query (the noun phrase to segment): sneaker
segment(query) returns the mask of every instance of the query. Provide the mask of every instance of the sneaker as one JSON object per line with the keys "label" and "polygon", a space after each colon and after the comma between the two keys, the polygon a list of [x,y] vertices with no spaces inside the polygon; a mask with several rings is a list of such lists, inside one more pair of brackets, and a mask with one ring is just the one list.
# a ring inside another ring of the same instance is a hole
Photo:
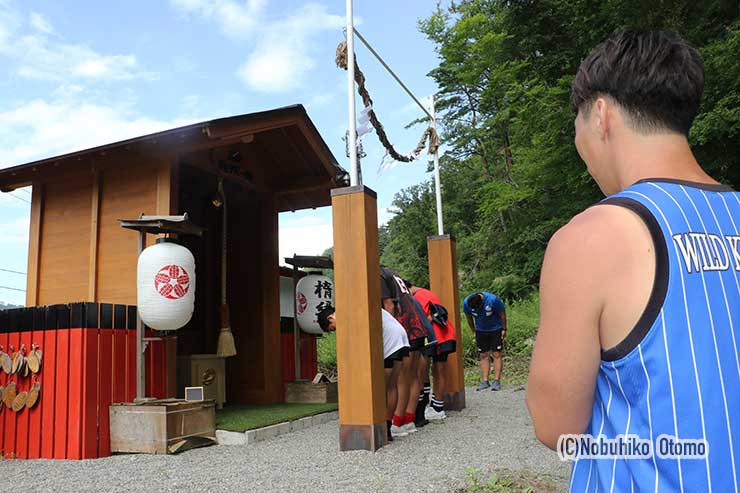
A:
{"label": "sneaker", "polygon": [[498,380],[494,380],[491,385],[491,390],[493,391],[497,391],[501,389],[501,385],[499,381]]}
{"label": "sneaker", "polygon": [[429,420],[424,417],[425,418],[418,419],[414,421],[414,424],[417,429],[426,426],[428,423],[429,425]]}
{"label": "sneaker", "polygon": [[413,422],[412,423],[408,423],[404,425],[402,427],[407,434],[415,433],[418,430]]}
{"label": "sneaker", "polygon": [[408,435],[408,433],[406,430],[405,425],[399,426],[392,425],[390,429],[391,436],[395,438],[404,437]]}
{"label": "sneaker", "polygon": [[446,414],[444,410],[438,412],[430,406],[426,408],[425,413],[425,418],[430,421],[435,420],[443,420],[447,418]]}
{"label": "sneaker", "polygon": [[491,387],[491,386],[487,380],[485,380],[481,382],[477,389],[477,391],[480,391],[485,390]]}

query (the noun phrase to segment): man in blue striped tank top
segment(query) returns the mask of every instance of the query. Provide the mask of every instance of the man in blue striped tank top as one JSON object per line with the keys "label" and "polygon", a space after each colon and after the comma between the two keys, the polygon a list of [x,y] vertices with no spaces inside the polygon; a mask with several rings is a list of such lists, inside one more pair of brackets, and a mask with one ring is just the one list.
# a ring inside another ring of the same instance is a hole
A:
{"label": "man in blue striped tank top", "polygon": [[541,272],[541,322],[534,349],[527,392],[527,403],[538,439],[572,462],[570,491],[638,491],[737,492],[740,463],[740,195],[705,173],[690,149],[686,136],[699,109],[704,85],[704,65],[697,50],[671,33],[625,30],[602,42],[581,64],[573,83],[571,99],[575,110],[575,145],[589,172],[608,198],[575,217],[551,238]]}

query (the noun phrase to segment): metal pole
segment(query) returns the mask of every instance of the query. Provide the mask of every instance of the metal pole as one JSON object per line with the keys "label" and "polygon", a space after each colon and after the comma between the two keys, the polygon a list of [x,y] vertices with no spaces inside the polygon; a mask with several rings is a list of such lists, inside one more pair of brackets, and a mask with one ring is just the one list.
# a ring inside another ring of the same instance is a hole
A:
{"label": "metal pole", "polygon": [[405,91],[416,103],[429,118],[433,120],[434,119],[433,112],[430,113],[394,72],[358,31],[355,29],[354,31],[357,36],[370,51],[386,69]]}
{"label": "metal pole", "polygon": [[[144,332],[144,328],[139,311],[137,306],[136,344],[136,400],[141,400],[145,399],[145,385],[146,371],[144,363],[144,346],[143,342]],[[139,257],[145,248],[146,238],[146,233],[143,231],[139,231],[138,253]]]}
{"label": "metal pole", "polygon": [[[438,149],[436,149],[433,156],[434,162],[434,177],[435,183],[436,205],[437,213],[438,235],[443,235],[444,233],[442,208],[441,185]],[[432,126],[436,131],[436,115],[434,101],[434,95],[432,95],[431,100]]]}
{"label": "metal pole", "polygon": [[349,130],[348,141],[350,164],[350,185],[355,186],[360,185],[359,172],[359,160],[357,154],[356,115],[355,96],[355,64],[354,41],[353,8],[353,0],[346,0],[346,9],[347,55],[348,97],[349,123]]}

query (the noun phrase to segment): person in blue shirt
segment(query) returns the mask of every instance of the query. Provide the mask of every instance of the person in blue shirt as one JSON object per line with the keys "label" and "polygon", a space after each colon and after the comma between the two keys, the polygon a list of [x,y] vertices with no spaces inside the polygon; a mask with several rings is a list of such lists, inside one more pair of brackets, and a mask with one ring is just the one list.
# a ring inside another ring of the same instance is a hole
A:
{"label": "person in blue shirt", "polygon": [[[700,52],[674,33],[629,29],[616,33],[595,48],[582,63],[573,81],[571,98],[575,112],[575,147],[593,178],[607,198],[576,216],[552,237],[546,249],[540,281],[540,317],[525,398],[538,439],[572,462],[570,491],[737,492],[740,473],[740,193],[714,179],[699,165],[687,137],[702,104],[705,71]],[[712,88],[723,72],[711,69]],[[721,169],[715,161],[707,169]]]}
{"label": "person in blue shirt", "polygon": [[[463,304],[464,312],[466,316],[468,325],[474,333],[479,354],[482,380],[477,390],[484,390],[490,388],[494,391],[501,390],[500,380],[503,366],[501,354],[507,326],[504,302],[494,294],[484,291],[474,293],[466,297]],[[494,366],[494,380],[489,385],[490,366],[491,356],[493,356]]]}

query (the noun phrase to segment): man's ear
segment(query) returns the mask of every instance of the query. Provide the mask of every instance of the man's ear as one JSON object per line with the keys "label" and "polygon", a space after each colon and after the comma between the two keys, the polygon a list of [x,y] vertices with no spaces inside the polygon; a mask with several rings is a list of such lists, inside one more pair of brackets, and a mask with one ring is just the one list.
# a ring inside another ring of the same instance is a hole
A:
{"label": "man's ear", "polygon": [[612,112],[612,106],[608,100],[603,97],[599,97],[594,101],[592,109],[592,127],[599,135],[602,141],[606,139],[611,123],[610,119],[613,117]]}

